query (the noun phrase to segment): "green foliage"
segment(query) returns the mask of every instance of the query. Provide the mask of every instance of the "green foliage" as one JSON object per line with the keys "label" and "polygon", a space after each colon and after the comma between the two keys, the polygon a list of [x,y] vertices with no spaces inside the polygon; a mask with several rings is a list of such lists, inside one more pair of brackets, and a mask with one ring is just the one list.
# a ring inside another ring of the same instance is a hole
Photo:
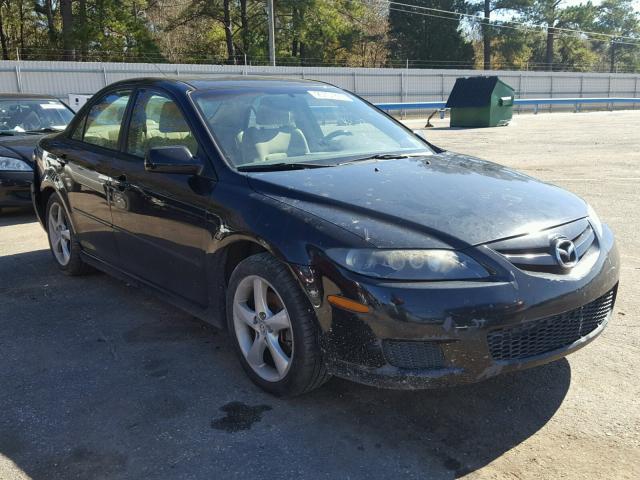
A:
{"label": "green foliage", "polygon": [[[634,8],[634,0],[603,0],[599,5],[590,2],[567,6],[568,0],[403,0],[404,6],[380,0],[275,0],[277,64],[284,65],[404,66],[407,59],[413,68],[469,67],[482,64],[483,45],[487,44],[492,68],[509,68],[630,71],[640,69],[640,16]],[[121,61],[232,63],[266,64],[268,58],[266,0],[0,0],[0,52],[5,59],[16,58],[18,50],[22,59]],[[478,15],[475,20],[444,12],[415,9],[411,5]],[[501,28],[499,23],[510,20],[524,22],[532,27]],[[561,29],[571,29],[598,32],[614,37],[574,34]],[[492,26],[486,27],[481,24],[486,8],[491,16]]]}
{"label": "green foliage", "polygon": [[[459,17],[447,15],[436,16],[424,15],[425,11],[406,7],[401,11],[394,9],[389,12],[390,32],[390,53],[393,58],[414,60],[413,65],[419,66],[427,66],[432,68],[456,66],[463,68],[472,67],[474,54],[472,44],[465,39]],[[465,12],[468,8],[464,0],[416,0],[411,4],[419,6],[451,11]],[[450,17],[443,20],[442,16]]]}

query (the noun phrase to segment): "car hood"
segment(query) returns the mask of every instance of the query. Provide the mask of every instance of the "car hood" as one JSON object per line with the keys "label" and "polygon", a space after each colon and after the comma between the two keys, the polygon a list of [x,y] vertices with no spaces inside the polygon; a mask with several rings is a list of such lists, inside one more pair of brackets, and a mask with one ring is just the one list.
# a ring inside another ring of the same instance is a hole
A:
{"label": "car hood", "polygon": [[537,180],[502,166],[465,155],[445,152],[425,157],[351,163],[336,167],[272,172],[257,172],[249,174],[249,182],[256,191],[314,215],[352,232],[371,244],[383,248],[461,248],[537,231],[572,221],[587,216],[587,206],[580,198],[560,188]]}
{"label": "car hood", "polygon": [[27,135],[3,136],[0,137],[0,156],[6,156],[20,158],[32,163],[32,155],[39,141],[44,135],[29,134]]}

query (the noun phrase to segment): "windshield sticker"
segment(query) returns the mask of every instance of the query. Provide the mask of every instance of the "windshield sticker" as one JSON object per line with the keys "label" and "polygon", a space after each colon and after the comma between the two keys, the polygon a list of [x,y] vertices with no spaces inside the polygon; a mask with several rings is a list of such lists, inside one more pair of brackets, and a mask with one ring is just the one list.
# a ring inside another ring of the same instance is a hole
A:
{"label": "windshield sticker", "polygon": [[47,103],[45,104],[40,104],[40,107],[43,109],[60,109],[64,110],[65,109],[64,105],[57,103]]}
{"label": "windshield sticker", "polygon": [[328,91],[308,91],[308,93],[317,99],[324,100],[331,100],[346,101],[350,102],[354,101],[346,94],[340,92]]}

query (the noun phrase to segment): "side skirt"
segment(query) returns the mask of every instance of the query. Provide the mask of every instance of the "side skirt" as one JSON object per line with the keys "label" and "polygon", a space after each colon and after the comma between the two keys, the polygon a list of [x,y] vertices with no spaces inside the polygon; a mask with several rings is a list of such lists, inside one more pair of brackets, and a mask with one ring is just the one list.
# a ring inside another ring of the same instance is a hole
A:
{"label": "side skirt", "polygon": [[213,309],[209,308],[204,309],[168,291],[124,271],[100,259],[82,251],[81,255],[83,260],[88,264],[97,269],[107,274],[157,296],[162,300],[167,302],[203,321],[217,328],[224,329],[226,325],[225,319],[215,318],[216,316],[212,314]]}

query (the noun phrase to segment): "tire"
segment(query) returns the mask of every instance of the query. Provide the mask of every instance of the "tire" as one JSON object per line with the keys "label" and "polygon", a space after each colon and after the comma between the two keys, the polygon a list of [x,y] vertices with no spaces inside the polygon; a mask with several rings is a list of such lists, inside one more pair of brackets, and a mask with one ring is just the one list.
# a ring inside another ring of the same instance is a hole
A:
{"label": "tire", "polygon": [[46,208],[45,223],[51,252],[54,259],[60,270],[64,273],[71,276],[86,274],[92,271],[92,268],[83,261],[81,257],[81,247],[74,232],[64,207],[57,193],[53,193],[49,198]]}
{"label": "tire", "polygon": [[[285,265],[267,253],[262,253],[247,258],[238,264],[231,276],[226,299],[228,329],[243,368],[252,381],[267,392],[282,397],[296,396],[318,388],[330,378],[324,365],[318,339],[319,333],[313,308]],[[263,291],[262,295],[255,296],[255,291]],[[255,308],[260,304],[265,308]],[[285,359],[289,360],[285,368]]]}

